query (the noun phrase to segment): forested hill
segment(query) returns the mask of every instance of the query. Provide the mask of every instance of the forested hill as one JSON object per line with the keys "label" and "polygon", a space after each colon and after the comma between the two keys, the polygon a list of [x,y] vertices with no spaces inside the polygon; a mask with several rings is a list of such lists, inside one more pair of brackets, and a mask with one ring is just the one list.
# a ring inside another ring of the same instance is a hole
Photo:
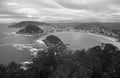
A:
{"label": "forested hill", "polygon": [[[5,65],[0,64],[0,78],[120,78],[120,50],[115,46],[111,44],[107,44],[101,43],[103,44],[94,47],[87,50],[71,50],[63,46],[66,46],[62,44],[59,44],[61,40],[60,41],[57,37],[53,36],[48,36],[47,41],[48,42],[52,42],[54,46],[46,48],[48,49],[39,51],[37,55],[28,63],[24,64],[18,64],[14,62],[9,63]],[[54,43],[59,45],[54,45],[53,40],[52,41],[50,40],[54,38],[55,39],[57,38],[59,40],[56,42]]]}
{"label": "forested hill", "polygon": [[51,25],[48,23],[43,22],[31,21],[22,21],[22,22],[11,24],[13,25],[7,26],[10,27],[14,27],[18,28],[25,27],[29,25],[36,25],[40,26],[47,25]]}

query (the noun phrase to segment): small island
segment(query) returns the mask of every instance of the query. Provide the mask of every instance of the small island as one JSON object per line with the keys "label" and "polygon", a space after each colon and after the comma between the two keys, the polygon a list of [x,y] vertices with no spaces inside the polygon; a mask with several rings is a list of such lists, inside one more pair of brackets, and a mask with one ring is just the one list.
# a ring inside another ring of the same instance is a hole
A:
{"label": "small island", "polygon": [[47,38],[42,41],[45,43],[47,47],[57,46],[58,45],[64,45],[64,44],[61,39],[56,36],[52,35],[50,35],[46,37]]}
{"label": "small island", "polygon": [[[49,50],[50,48],[51,50],[55,49],[55,55],[58,55],[62,53],[60,52],[63,52],[67,50],[67,47],[62,40],[58,37],[53,35],[51,35],[47,36],[44,40],[42,40],[45,44],[47,49]],[[53,52],[53,54],[54,54],[54,53]]]}
{"label": "small island", "polygon": [[43,31],[39,26],[33,25],[28,25],[28,26],[22,29],[17,32],[19,34],[38,34],[43,33]]}

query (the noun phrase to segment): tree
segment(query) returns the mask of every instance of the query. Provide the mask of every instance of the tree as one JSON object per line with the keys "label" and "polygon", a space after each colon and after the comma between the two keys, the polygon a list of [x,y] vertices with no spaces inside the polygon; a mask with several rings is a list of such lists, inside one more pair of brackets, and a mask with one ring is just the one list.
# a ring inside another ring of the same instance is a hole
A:
{"label": "tree", "polygon": [[5,74],[4,78],[22,78],[20,77],[24,78],[24,73],[23,75],[24,70],[20,68],[21,65],[14,62],[11,62],[7,64],[6,67],[6,76]]}
{"label": "tree", "polygon": [[6,69],[5,65],[0,65],[0,78],[4,78],[4,77],[6,74]]}
{"label": "tree", "polygon": [[[89,55],[90,56],[91,56],[98,59],[98,61],[99,61],[97,65],[98,65],[98,69],[97,67],[94,71],[96,72],[91,76],[94,78],[104,77],[106,72],[107,72],[107,68],[112,62],[112,58],[120,54],[120,52],[117,47],[112,45],[113,44],[102,44],[101,46],[97,46],[92,48],[87,51],[87,52]],[[99,76],[96,76],[97,75]]]}

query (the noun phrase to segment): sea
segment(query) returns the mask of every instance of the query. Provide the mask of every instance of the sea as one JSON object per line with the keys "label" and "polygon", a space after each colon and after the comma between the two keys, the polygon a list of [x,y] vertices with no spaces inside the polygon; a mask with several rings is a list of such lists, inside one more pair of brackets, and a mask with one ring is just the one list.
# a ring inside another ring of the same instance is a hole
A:
{"label": "sea", "polygon": [[17,34],[15,33],[21,29],[19,28],[8,28],[8,25],[4,24],[6,25],[2,24],[0,27],[0,64],[6,64],[10,62],[14,61],[18,63],[29,61],[31,60],[31,59],[36,53],[38,51],[44,47],[43,44],[40,43],[40,40],[39,43],[37,39],[39,38],[36,38],[30,35]]}

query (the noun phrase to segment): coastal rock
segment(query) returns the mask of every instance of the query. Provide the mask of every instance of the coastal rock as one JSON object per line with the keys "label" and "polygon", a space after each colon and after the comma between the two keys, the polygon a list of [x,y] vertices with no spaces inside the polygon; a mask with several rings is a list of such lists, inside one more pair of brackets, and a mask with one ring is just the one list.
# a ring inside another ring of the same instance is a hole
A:
{"label": "coastal rock", "polygon": [[53,45],[62,44],[64,43],[60,40],[62,39],[60,39],[56,36],[52,35],[50,35],[45,38],[47,39],[42,40],[47,44],[45,45],[49,46],[49,44],[55,44]]}
{"label": "coastal rock", "polygon": [[54,47],[58,48],[59,46],[59,50],[61,48],[64,48],[65,50],[66,46],[62,41],[61,39],[56,36],[52,35],[50,35],[46,37],[47,38],[43,40],[47,47],[49,48]]}
{"label": "coastal rock", "polygon": [[43,31],[40,27],[33,25],[28,25],[28,26],[18,31],[17,33],[24,34],[30,34],[39,33],[43,33]]}

